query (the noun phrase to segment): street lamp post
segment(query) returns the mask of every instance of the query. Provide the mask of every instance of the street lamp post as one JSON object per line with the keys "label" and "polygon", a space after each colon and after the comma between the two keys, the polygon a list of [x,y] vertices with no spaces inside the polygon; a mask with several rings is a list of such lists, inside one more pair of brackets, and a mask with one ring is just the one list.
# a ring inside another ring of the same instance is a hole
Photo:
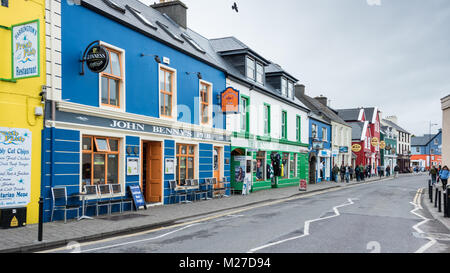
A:
{"label": "street lamp post", "polygon": [[431,134],[431,130],[432,126],[436,126],[439,125],[431,122],[433,121],[430,121],[429,132],[429,144],[428,142],[429,146],[429,169],[430,171],[432,166],[431,153],[431,138],[432,138]]}

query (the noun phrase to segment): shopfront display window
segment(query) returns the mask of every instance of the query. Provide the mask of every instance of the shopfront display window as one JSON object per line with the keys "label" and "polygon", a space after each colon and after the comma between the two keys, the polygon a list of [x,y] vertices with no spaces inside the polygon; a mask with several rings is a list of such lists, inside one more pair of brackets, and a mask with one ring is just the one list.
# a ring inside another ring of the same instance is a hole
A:
{"label": "shopfront display window", "polygon": [[195,145],[181,144],[177,144],[176,149],[177,166],[176,171],[176,178],[178,185],[182,185],[186,179],[194,179],[195,174],[194,170],[195,166]]}
{"label": "shopfront display window", "polygon": [[82,143],[82,186],[86,185],[109,184],[118,184],[119,182],[119,139],[102,137],[87,136],[83,136]]}
{"label": "shopfront display window", "polygon": [[283,168],[282,173],[282,177],[286,179],[289,178],[289,153],[283,153],[282,162]]}
{"label": "shopfront display window", "polygon": [[257,154],[256,159],[256,181],[264,181],[266,172],[265,171],[265,162],[266,156],[265,152],[261,151],[260,150]]}

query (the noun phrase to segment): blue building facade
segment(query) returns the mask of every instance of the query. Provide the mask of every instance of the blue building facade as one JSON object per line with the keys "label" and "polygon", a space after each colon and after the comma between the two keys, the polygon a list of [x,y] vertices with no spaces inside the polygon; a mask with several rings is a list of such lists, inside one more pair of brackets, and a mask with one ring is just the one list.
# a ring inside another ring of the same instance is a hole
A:
{"label": "blue building facade", "polygon": [[442,155],[442,129],[440,129],[438,133],[433,135],[427,135],[420,137],[412,137],[411,142],[411,154],[414,155],[430,155],[428,154],[437,155]]}
{"label": "blue building facade", "polygon": [[[73,5],[61,0],[61,20],[62,84],[61,99],[46,102],[46,125],[43,131],[43,150],[42,195],[45,201],[45,220],[49,221],[52,208],[51,187],[66,186],[69,195],[81,193],[85,185],[120,184],[123,191],[114,198],[128,197],[128,186],[140,185],[146,203],[157,204],[167,204],[180,201],[171,197],[169,181],[174,180],[181,186],[186,179],[197,179],[201,185],[207,178],[230,179],[230,136],[226,132],[226,121],[220,107],[220,95],[226,88],[226,73],[205,51],[207,40],[188,29],[179,26],[174,20],[158,11],[158,7],[149,7],[137,1],[80,1],[80,5]],[[84,51],[89,51],[89,45],[102,46],[109,56],[109,65],[103,72],[95,73],[89,70],[82,61]],[[62,218],[62,212],[55,214],[56,221]],[[87,214],[91,216],[95,212],[88,208]],[[75,217],[74,211],[67,218]]]}
{"label": "blue building facade", "polygon": [[316,182],[317,183],[324,181],[331,181],[332,157],[331,149],[332,145],[332,138],[331,124],[325,120],[315,115],[309,117],[309,130],[310,134],[309,143],[311,152],[310,153],[309,166],[310,174],[309,178],[310,183]]}

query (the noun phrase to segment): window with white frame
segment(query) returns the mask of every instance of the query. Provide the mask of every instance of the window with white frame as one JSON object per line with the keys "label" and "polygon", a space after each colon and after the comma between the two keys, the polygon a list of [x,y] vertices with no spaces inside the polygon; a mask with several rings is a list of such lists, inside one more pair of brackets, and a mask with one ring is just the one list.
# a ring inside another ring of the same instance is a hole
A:
{"label": "window with white frame", "polygon": [[288,84],[288,96],[289,98],[293,98],[294,96],[294,86],[293,82],[289,81]]}
{"label": "window with white frame", "polygon": [[250,79],[255,80],[255,60],[249,57],[247,57],[246,60],[247,64],[246,67],[247,65],[246,71],[247,69],[247,77]]}
{"label": "window with white frame", "polygon": [[109,63],[107,67],[103,72],[99,73],[100,77],[100,101],[101,105],[114,108],[122,108],[124,104],[125,75],[124,74],[124,51],[117,48],[110,46],[102,44],[106,48],[109,55]]}
{"label": "window with white frame", "polygon": [[264,68],[262,64],[261,63],[257,63],[256,66],[256,81],[261,84],[264,84]]}
{"label": "window with white frame", "polygon": [[281,92],[283,96],[287,96],[288,82],[286,78],[282,77],[281,80]]}

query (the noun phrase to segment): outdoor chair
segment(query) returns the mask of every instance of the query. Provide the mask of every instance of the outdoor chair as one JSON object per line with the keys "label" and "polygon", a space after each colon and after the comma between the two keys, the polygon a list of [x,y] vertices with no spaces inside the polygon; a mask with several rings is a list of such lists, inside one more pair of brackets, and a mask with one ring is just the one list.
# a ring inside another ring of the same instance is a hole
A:
{"label": "outdoor chair", "polygon": [[112,207],[111,198],[111,192],[110,185],[106,184],[102,184],[98,185],[98,190],[101,200],[98,201],[97,211],[97,215],[98,217],[99,207],[101,207],[106,206],[108,210],[108,214],[111,214],[111,205]]}
{"label": "outdoor chair", "polygon": [[190,195],[190,197],[192,201],[192,197],[194,193],[193,189],[189,187],[192,187],[192,179],[186,179],[185,182],[184,186],[189,188],[186,188],[186,193],[189,197]]}
{"label": "outdoor chair", "polygon": [[200,190],[200,187],[198,179],[193,179],[192,182],[192,186],[195,187],[193,192],[194,192],[195,197],[195,201],[197,201],[197,196],[204,194],[205,193]]}
{"label": "outdoor chair", "polygon": [[85,209],[89,207],[95,207],[97,212],[98,200],[99,196],[98,195],[97,186],[95,185],[85,185],[84,188],[84,192],[86,193],[85,200],[85,205],[84,203]]}
{"label": "outdoor chair", "polygon": [[224,177],[222,178],[222,182],[224,186],[224,195],[222,196],[226,197],[230,197],[227,193],[228,189],[229,190],[231,195],[231,182],[227,181],[227,179],[228,178]]}
{"label": "outdoor chair", "polygon": [[[130,208],[132,208],[133,200],[132,198],[131,198],[120,196],[120,199],[117,200],[120,201],[121,207],[120,211],[122,214],[123,210],[123,205],[128,203],[130,204]],[[112,187],[111,190],[113,194],[117,195],[121,195],[123,194],[122,187],[120,184],[112,184],[111,187]]]}
{"label": "outdoor chair", "polygon": [[63,210],[64,212],[64,223],[68,222],[67,221],[67,211],[74,210],[78,211],[77,212],[77,219],[79,216],[79,211],[81,206],[76,204],[68,204],[68,198],[73,198],[79,196],[68,197],[67,195],[67,191],[66,187],[51,187],[53,205],[52,208],[51,221],[53,221],[54,211],[57,210]]}
{"label": "outdoor chair", "polygon": [[177,182],[175,180],[171,180],[170,182],[169,180],[169,184],[171,192],[171,196],[175,196],[175,201],[178,196],[179,198],[179,203],[181,203],[181,197],[185,196],[184,197],[185,202],[187,199],[187,194],[185,190],[177,190]]}

